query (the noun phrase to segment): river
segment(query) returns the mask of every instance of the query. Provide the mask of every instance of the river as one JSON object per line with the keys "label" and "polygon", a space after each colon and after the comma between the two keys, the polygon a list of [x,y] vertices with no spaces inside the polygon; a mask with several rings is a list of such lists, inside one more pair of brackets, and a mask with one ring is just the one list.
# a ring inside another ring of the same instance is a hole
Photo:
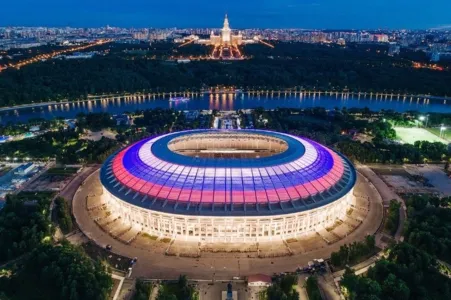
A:
{"label": "river", "polygon": [[246,94],[216,94],[192,97],[190,101],[184,102],[170,102],[168,98],[146,99],[131,99],[127,100],[118,98],[107,100],[101,100],[48,105],[39,107],[14,109],[0,113],[0,123],[17,122],[25,122],[31,118],[43,118],[50,119],[56,117],[72,118],[81,112],[87,113],[92,112],[107,112],[113,114],[135,111],[139,109],[162,108],[172,108],[178,110],[201,110],[210,109],[227,110],[248,109],[262,106],[267,109],[273,109],[278,107],[305,108],[319,106],[329,109],[336,107],[359,108],[368,107],[372,110],[390,109],[400,112],[411,110],[416,110],[423,113],[434,112],[451,113],[451,105],[444,104],[444,100],[426,100],[422,98],[409,98],[385,97],[349,95],[302,95],[286,94],[270,96],[266,94],[258,96]]}

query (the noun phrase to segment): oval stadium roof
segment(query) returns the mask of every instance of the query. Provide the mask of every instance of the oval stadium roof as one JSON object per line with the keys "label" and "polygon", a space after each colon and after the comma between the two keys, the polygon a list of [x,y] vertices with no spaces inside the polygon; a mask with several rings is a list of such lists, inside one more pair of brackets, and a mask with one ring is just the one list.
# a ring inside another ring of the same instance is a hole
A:
{"label": "oval stadium roof", "polygon": [[[287,214],[316,208],[332,202],[347,194],[355,184],[356,176],[354,167],[344,156],[311,140],[282,133],[259,130],[193,130],[173,133],[142,140],[116,153],[107,159],[101,170],[101,183],[113,195],[136,206],[158,211],[187,215],[224,216],[253,216]],[[222,158],[187,156],[171,150],[168,145],[176,139],[185,138],[216,137],[220,135],[231,137],[269,139],[276,139],[288,147],[284,151],[268,156],[257,158]]]}

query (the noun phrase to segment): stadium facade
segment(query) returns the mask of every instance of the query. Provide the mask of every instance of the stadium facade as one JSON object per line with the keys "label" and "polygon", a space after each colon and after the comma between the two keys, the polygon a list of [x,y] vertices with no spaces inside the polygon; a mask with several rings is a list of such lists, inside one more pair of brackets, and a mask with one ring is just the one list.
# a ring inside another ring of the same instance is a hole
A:
{"label": "stadium facade", "polygon": [[104,199],[110,211],[124,222],[150,235],[194,241],[217,242],[254,242],[296,238],[332,225],[339,219],[343,219],[354,200],[352,191],[356,181],[356,172],[351,163],[342,155],[311,140],[282,133],[258,130],[193,130],[167,134],[142,140],[116,153],[107,159],[100,173]]}

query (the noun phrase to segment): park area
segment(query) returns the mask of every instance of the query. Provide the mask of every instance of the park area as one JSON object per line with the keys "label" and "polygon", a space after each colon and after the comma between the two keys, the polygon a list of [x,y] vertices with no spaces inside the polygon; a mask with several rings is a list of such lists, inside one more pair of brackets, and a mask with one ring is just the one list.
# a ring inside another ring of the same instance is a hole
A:
{"label": "park area", "polygon": [[413,144],[417,141],[442,142],[440,143],[448,144],[447,140],[439,137],[439,128],[437,132],[433,131],[434,128],[428,130],[421,128],[412,128],[398,127],[394,127],[398,139],[400,139],[404,143]]}

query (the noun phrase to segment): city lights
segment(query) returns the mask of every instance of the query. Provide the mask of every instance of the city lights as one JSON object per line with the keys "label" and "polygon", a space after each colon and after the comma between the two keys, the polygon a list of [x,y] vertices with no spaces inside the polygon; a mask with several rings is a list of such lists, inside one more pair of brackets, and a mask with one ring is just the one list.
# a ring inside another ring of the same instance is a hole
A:
{"label": "city lights", "polygon": [[95,42],[80,46],[74,47],[45,54],[40,54],[32,58],[27,59],[19,62],[15,64],[10,64],[9,67],[19,69],[24,66],[44,60],[47,60],[53,58],[62,54],[71,52],[80,51],[96,46],[98,46],[112,41],[110,39],[106,39],[104,40],[100,40]]}

